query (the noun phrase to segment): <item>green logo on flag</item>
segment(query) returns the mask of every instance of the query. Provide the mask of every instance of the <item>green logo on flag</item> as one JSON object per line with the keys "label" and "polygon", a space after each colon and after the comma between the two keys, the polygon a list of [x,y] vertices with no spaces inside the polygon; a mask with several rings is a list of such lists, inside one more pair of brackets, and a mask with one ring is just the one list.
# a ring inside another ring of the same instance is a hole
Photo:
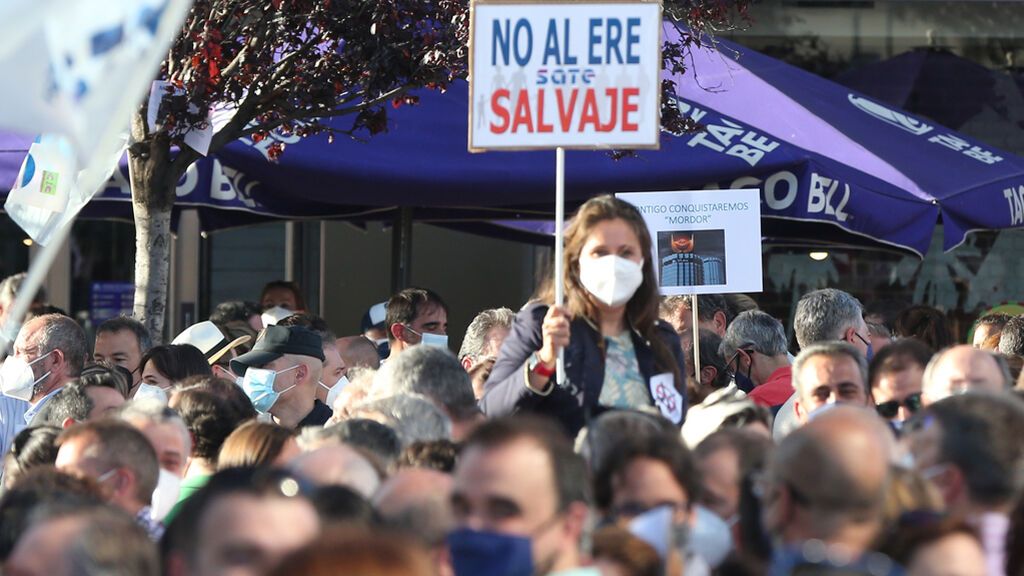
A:
{"label": "green logo on flag", "polygon": [[43,171],[42,181],[40,188],[40,193],[52,196],[56,195],[59,182],[59,172]]}

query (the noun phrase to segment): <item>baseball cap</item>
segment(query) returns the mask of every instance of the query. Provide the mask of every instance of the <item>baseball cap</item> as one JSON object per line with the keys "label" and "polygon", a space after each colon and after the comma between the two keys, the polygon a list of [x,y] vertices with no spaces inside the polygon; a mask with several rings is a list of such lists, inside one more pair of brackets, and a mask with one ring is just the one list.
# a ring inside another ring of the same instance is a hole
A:
{"label": "baseball cap", "polygon": [[287,354],[306,356],[317,358],[322,362],[325,358],[323,351],[321,337],[313,331],[301,326],[269,326],[260,332],[251,351],[241,355],[231,361],[231,369],[233,373],[239,376],[243,375],[248,368],[263,366]]}
{"label": "baseball cap", "polygon": [[229,342],[219,328],[212,321],[203,321],[188,327],[172,340],[172,344],[190,344],[199,349],[205,356],[209,364],[213,365],[226,353],[232,349],[251,340],[251,336],[243,335]]}
{"label": "baseball cap", "polygon": [[386,309],[387,301],[375,304],[369,308],[362,318],[361,327],[363,333],[373,328],[385,328],[384,324],[386,317]]}

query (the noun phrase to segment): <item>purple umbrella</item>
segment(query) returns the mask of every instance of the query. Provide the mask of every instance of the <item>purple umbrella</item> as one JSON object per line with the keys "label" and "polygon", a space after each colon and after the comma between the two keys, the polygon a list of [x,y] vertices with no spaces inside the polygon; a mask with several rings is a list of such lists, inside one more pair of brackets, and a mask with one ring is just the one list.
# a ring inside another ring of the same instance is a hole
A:
{"label": "purple umbrella", "polygon": [[839,75],[837,81],[872,97],[957,130],[988,106],[998,110],[1001,103],[995,89],[998,73],[972,61],[958,56],[946,48],[931,47],[914,49],[891,58],[862,66]]}

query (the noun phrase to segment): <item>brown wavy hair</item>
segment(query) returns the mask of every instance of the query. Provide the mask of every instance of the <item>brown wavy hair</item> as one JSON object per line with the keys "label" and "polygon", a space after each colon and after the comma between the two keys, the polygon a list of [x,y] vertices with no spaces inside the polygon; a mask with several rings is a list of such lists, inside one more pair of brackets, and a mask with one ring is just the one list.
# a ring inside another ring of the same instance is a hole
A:
{"label": "brown wavy hair", "polygon": [[295,431],[275,424],[268,423],[251,420],[236,428],[224,441],[219,454],[217,464],[218,471],[228,468],[252,466],[257,467],[270,467],[282,452],[288,442],[296,437]]}
{"label": "brown wavy hair", "polygon": [[[583,317],[595,326],[599,325],[600,311],[597,301],[582,284],[580,277],[579,259],[584,245],[598,223],[619,218],[629,225],[639,240],[644,260],[642,268],[643,282],[626,305],[626,318],[631,327],[639,333],[650,345],[654,353],[657,369],[670,372],[674,375],[677,391],[686,389],[673,354],[656,333],[660,301],[657,278],[652,259],[653,243],[645,222],[636,207],[611,195],[602,195],[590,199],[581,205],[565,231],[565,240],[563,278],[566,307],[572,317]],[[544,274],[544,278],[534,298],[549,305],[554,303],[553,274]],[[603,339],[598,345],[603,351]]]}

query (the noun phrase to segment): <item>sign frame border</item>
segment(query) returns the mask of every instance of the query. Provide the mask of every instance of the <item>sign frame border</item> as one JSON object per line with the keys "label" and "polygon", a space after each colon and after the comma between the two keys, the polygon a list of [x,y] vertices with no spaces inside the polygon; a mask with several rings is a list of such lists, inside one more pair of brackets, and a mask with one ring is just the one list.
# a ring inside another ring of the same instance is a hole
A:
{"label": "sign frame border", "polygon": [[[491,0],[471,0],[469,33],[467,41],[468,58],[469,102],[467,109],[467,148],[470,153],[551,150],[557,148],[572,150],[613,150],[618,149],[641,150],[660,150],[662,96],[660,86],[662,68],[661,53],[663,38],[664,8],[661,0]],[[473,78],[474,42],[476,27],[476,6],[481,4],[486,5],[569,5],[592,4],[632,4],[643,5],[656,4],[658,8],[658,38],[655,44],[655,59],[658,65],[655,106],[657,110],[656,135],[654,144],[621,146],[607,145],[570,145],[554,146],[550,145],[518,146],[494,148],[490,147],[474,147],[472,138],[473,124],[474,83]]]}

